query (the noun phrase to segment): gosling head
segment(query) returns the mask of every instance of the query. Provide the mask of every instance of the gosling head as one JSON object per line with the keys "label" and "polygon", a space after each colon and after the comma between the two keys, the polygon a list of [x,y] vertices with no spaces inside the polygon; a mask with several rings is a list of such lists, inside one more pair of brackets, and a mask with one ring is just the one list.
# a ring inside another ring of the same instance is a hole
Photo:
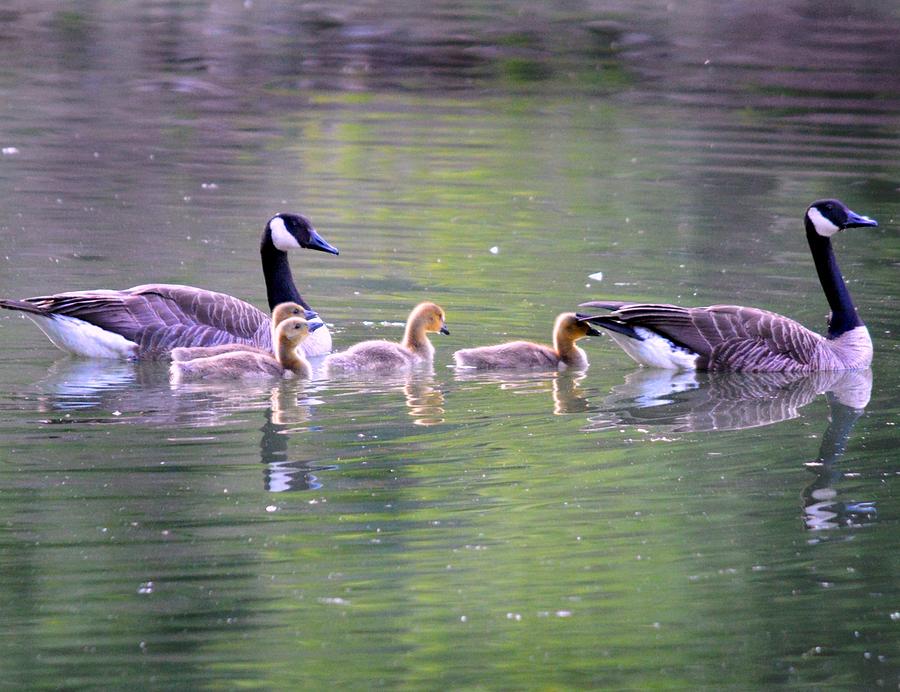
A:
{"label": "gosling head", "polygon": [[287,302],[276,305],[272,312],[272,323],[276,326],[285,320],[294,317],[306,317],[304,308],[298,304],[293,302]]}
{"label": "gosling head", "polygon": [[446,326],[445,321],[445,313],[441,307],[431,302],[422,302],[413,311],[410,321],[423,325],[426,332],[435,332],[446,335],[450,334],[449,330]]}
{"label": "gosling head", "polygon": [[322,325],[320,324],[310,324],[303,318],[295,317],[291,317],[281,321],[275,331],[275,335],[278,342],[285,342],[291,345],[297,345],[313,331]]}
{"label": "gosling head", "polygon": [[840,231],[855,227],[872,227],[878,225],[876,221],[868,217],[859,215],[847,208],[841,201],[834,199],[826,199],[814,202],[806,211],[805,220],[807,231],[814,233],[821,237],[828,238]]}
{"label": "gosling head", "polygon": [[587,321],[578,317],[575,313],[562,313],[557,318],[554,332],[559,337],[565,340],[573,342],[589,336],[599,336],[602,334],[597,330]]}
{"label": "gosling head", "polygon": [[270,244],[279,250],[286,251],[297,248],[302,248],[316,250],[338,255],[338,249],[331,245],[321,237],[308,219],[300,214],[290,213],[278,213],[269,220],[263,233],[262,246],[263,250]]}

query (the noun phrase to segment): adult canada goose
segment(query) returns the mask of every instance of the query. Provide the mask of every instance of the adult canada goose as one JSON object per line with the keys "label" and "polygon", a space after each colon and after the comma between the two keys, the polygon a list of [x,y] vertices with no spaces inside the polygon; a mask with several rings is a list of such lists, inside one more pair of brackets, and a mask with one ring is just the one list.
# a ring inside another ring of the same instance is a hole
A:
{"label": "adult canada goose", "polygon": [[398,343],[381,340],[373,340],[361,342],[342,352],[331,354],[324,361],[329,373],[353,371],[374,371],[389,372],[408,369],[418,364],[433,361],[434,349],[428,338],[427,333],[438,332],[442,334],[449,334],[445,321],[444,310],[434,303],[422,302],[413,309],[407,321],[403,341]]}
{"label": "adult canada goose", "polygon": [[[213,346],[178,347],[171,350],[169,356],[172,361],[184,361],[208,357],[234,351],[254,351],[271,355],[271,350],[252,346],[245,344],[230,343]],[[275,330],[281,322],[292,317],[305,317],[306,312],[303,307],[296,303],[289,301],[278,305],[272,310],[270,330],[272,334],[272,344],[278,343],[275,337]],[[322,323],[316,322],[317,326]]]}
{"label": "adult canada goose", "polygon": [[211,356],[182,361],[172,361],[170,368],[170,381],[176,384],[190,381],[205,380],[250,379],[295,376],[307,379],[311,374],[311,367],[299,347],[309,335],[312,328],[319,328],[318,324],[310,325],[304,318],[290,318],[281,322],[274,331],[275,356],[258,350],[232,351]]}
{"label": "adult canada goose", "polygon": [[575,345],[576,340],[589,336],[599,336],[600,332],[592,328],[588,322],[580,319],[573,313],[562,313],[556,319],[553,331],[553,347],[526,341],[516,341],[490,346],[457,350],[453,355],[456,366],[480,369],[584,369],[589,365],[585,352]]}
{"label": "adult canada goose", "polygon": [[[250,304],[229,295],[189,286],[169,284],[146,284],[123,290],[97,290],[70,292],[18,300],[0,300],[0,307],[21,312],[34,321],[57,348],[80,356],[135,359],[163,357],[178,346],[210,346],[227,343],[241,343],[269,350],[272,346],[269,315]],[[306,309],[306,319],[312,323],[321,323],[321,319],[302,298],[293,281],[287,251],[297,247],[338,254],[338,250],[324,240],[304,216],[280,212],[267,222],[261,238],[260,252],[270,311],[281,302],[293,301]],[[306,355],[323,355],[331,350],[331,336],[326,326],[303,344]]]}
{"label": "adult canada goose", "polygon": [[834,256],[830,236],[847,228],[877,226],[877,222],[853,212],[837,199],[815,201],[804,214],[806,235],[822,287],[831,310],[827,337],[822,337],[789,318],[761,309],[728,305],[691,308],[660,304],[638,304],[602,301],[583,303],[582,307],[609,309],[609,315],[579,315],[608,331],[615,342],[637,362],[648,366],[675,369],[800,372],[866,368],[872,361],[872,343],[867,329],[857,313]]}

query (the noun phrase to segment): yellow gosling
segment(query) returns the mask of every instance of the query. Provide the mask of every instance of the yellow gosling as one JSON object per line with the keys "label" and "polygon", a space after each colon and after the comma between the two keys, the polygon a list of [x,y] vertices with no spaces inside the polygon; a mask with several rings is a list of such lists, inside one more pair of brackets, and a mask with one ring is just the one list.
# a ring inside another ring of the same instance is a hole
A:
{"label": "yellow gosling", "polygon": [[584,351],[575,345],[576,340],[589,336],[596,336],[600,334],[588,322],[578,319],[574,313],[562,313],[557,317],[553,332],[553,347],[527,341],[516,341],[490,346],[458,350],[453,355],[456,366],[485,370],[508,369],[564,369],[568,368],[581,369],[587,368],[588,360]]}
{"label": "yellow gosling", "polygon": [[233,351],[185,361],[173,361],[170,367],[170,380],[176,384],[191,381],[209,380],[252,379],[280,377],[292,377],[309,378],[311,374],[310,364],[297,346],[311,333],[306,319],[293,317],[282,321],[275,329],[276,356],[256,350]]}
{"label": "yellow gosling", "polygon": [[442,308],[432,302],[422,302],[413,309],[407,321],[404,337],[400,343],[378,340],[365,341],[354,345],[345,351],[329,355],[324,361],[328,373],[361,371],[392,372],[409,369],[421,363],[429,363],[433,360],[434,348],[428,337],[429,333],[449,334],[445,321],[445,315]]}
{"label": "yellow gosling", "polygon": [[[175,361],[184,361],[208,357],[231,352],[254,352],[272,356],[271,351],[251,345],[236,343],[227,343],[213,346],[181,347],[174,348],[170,352],[170,360]],[[275,332],[278,325],[285,320],[292,317],[303,317],[305,313],[304,309],[298,304],[293,302],[286,302],[278,305],[272,310],[271,321],[272,344],[276,344]]]}

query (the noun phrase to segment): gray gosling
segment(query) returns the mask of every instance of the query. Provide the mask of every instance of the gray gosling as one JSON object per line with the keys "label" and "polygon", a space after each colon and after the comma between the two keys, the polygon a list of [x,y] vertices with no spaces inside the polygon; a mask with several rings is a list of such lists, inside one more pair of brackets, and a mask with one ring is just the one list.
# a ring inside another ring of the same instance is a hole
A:
{"label": "gray gosling", "polygon": [[328,373],[363,371],[388,372],[409,369],[421,363],[429,363],[433,360],[434,348],[428,337],[429,333],[450,334],[445,322],[445,314],[442,308],[432,302],[422,302],[413,309],[407,321],[404,337],[400,343],[378,340],[365,341],[354,345],[345,351],[329,355],[324,361]]}
{"label": "gray gosling", "polygon": [[[171,350],[169,354],[171,361],[186,361],[200,358],[204,358],[231,352],[254,352],[272,356],[272,351],[260,347],[237,343],[226,343],[212,346],[178,347]],[[272,343],[276,344],[275,332],[278,325],[285,320],[292,317],[304,317],[305,311],[300,305],[294,302],[285,302],[278,305],[272,310],[271,325]]]}
{"label": "gray gosling", "polygon": [[311,374],[311,366],[298,346],[310,333],[309,323],[303,318],[290,318],[281,322],[275,331],[276,352],[274,358],[271,354],[254,351],[232,351],[212,356],[183,361],[172,361],[170,368],[170,381],[175,384],[200,380],[213,381],[289,377],[309,378]]}
{"label": "gray gosling", "polygon": [[556,319],[553,331],[553,347],[527,341],[515,341],[496,345],[458,350],[453,355],[456,366],[485,370],[510,369],[584,369],[588,367],[588,360],[584,351],[575,345],[576,341],[585,337],[601,335],[589,323],[576,317],[575,313],[561,313]]}

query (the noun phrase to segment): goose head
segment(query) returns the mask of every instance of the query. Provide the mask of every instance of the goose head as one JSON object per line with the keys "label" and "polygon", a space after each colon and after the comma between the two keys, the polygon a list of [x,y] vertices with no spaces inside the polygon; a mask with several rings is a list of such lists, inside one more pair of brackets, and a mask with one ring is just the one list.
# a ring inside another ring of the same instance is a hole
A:
{"label": "goose head", "polygon": [[834,199],[827,199],[814,202],[806,211],[805,224],[808,232],[814,233],[821,237],[828,238],[838,232],[848,228],[861,227],[873,227],[878,225],[876,221],[868,217],[857,214],[849,209],[841,201]]}
{"label": "goose head", "polygon": [[278,213],[268,221],[263,235],[262,246],[270,244],[280,251],[286,252],[291,249],[300,248],[316,250],[338,255],[339,251],[320,236],[307,218],[299,214],[291,213]]}

